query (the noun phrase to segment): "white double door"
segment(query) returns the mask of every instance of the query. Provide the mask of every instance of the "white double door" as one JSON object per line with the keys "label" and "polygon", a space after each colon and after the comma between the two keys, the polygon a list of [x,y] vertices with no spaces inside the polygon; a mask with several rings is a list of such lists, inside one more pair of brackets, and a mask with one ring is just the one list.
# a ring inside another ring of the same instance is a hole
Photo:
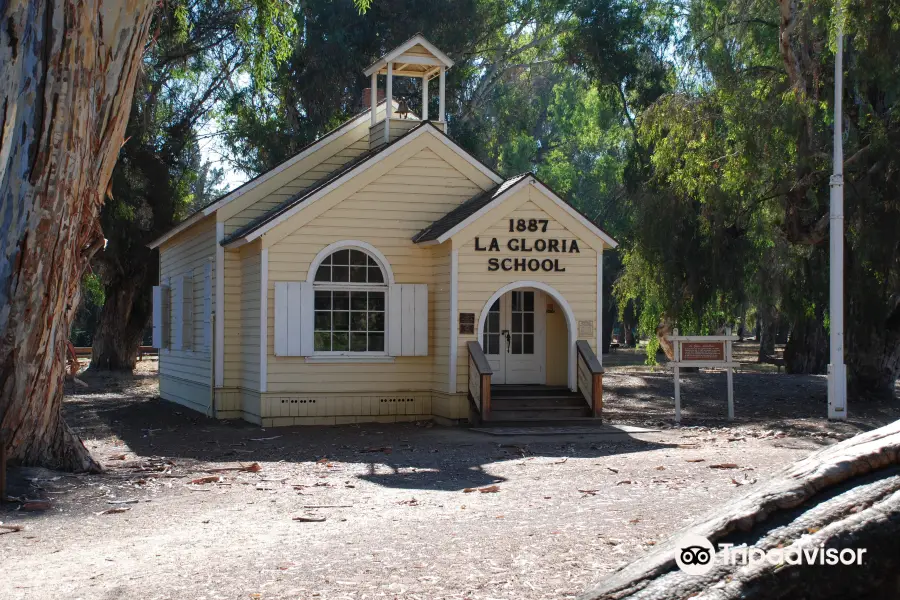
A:
{"label": "white double door", "polygon": [[484,326],[482,346],[493,371],[492,384],[544,384],[546,380],[545,356],[546,352],[546,303],[542,291],[525,289],[508,292],[499,298],[490,308]]}

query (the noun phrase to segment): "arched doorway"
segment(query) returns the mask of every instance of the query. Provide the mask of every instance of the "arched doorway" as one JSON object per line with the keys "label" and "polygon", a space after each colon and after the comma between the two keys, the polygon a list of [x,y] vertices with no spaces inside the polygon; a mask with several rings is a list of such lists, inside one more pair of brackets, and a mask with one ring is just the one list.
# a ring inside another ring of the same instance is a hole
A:
{"label": "arched doorway", "polygon": [[[517,281],[501,288],[485,303],[479,319],[478,340],[494,370],[493,384],[547,384],[548,366],[552,366],[552,361],[561,359],[558,352],[548,351],[547,341],[561,338],[565,343],[566,386],[572,391],[576,389],[575,360],[576,323],[573,311],[563,296],[553,287],[538,281]],[[552,303],[554,311],[562,311],[564,320],[556,319],[547,314],[548,303]],[[561,321],[567,329],[564,336],[558,330],[548,331],[548,326],[558,328]]]}

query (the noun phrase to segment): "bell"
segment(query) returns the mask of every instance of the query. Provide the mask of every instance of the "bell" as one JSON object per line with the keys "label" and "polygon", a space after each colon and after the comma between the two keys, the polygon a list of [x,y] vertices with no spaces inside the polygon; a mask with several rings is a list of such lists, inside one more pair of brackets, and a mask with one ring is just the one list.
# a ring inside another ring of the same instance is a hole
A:
{"label": "bell", "polygon": [[401,119],[406,119],[410,111],[406,100],[401,98],[399,101],[397,112]]}

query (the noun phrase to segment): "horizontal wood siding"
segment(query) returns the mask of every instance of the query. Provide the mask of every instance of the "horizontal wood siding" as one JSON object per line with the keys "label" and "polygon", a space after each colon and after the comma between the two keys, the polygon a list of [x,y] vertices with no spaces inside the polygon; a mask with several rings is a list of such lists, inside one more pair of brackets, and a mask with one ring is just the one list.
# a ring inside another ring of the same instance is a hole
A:
{"label": "horizontal wood siding", "polygon": [[[449,302],[435,285],[439,280],[441,287],[448,288],[449,266],[446,250],[417,246],[410,241],[413,235],[483,189],[423,142],[413,154],[398,158],[395,164],[348,196],[329,205],[327,196],[321,200],[327,208],[316,217],[286,234],[282,233],[269,249],[269,280],[268,391],[278,393],[296,392],[309,393],[357,392],[372,393],[431,390],[434,386],[434,363],[438,340],[446,347],[446,338],[436,335],[435,320],[441,306],[448,306]],[[274,330],[274,283],[280,281],[304,281],[312,259],[327,245],[344,240],[360,240],[372,245],[385,255],[391,266],[397,283],[429,284],[429,356],[397,357],[393,363],[307,363],[303,357],[275,357],[273,352]],[[291,219],[303,218],[302,211]],[[291,227],[289,221],[282,228]]]}
{"label": "horizontal wood siding", "polygon": [[[208,266],[215,257],[216,242],[214,217],[209,217],[188,230],[172,238],[160,247],[160,282],[171,287],[171,283],[177,276],[191,276],[193,291],[193,325],[189,349],[182,350],[162,349],[159,364],[161,395],[165,399],[181,403],[199,410],[206,410],[210,403],[210,399],[211,353],[205,343],[204,326],[205,298],[205,276]],[[174,330],[175,305],[170,301],[170,322]],[[212,268],[212,290],[214,286],[215,269]]]}
{"label": "horizontal wood siding", "polygon": [[437,389],[444,390],[448,388],[449,378],[450,334],[449,330],[450,320],[451,266],[451,244],[447,243],[433,247],[433,286],[430,294],[433,316],[432,347],[434,382]]}
{"label": "horizontal wood siding", "polygon": [[252,390],[259,390],[260,374],[260,297],[261,248],[259,243],[254,243],[242,248],[240,253],[241,285],[240,321],[241,325],[240,346],[242,382],[242,387]]}
{"label": "horizontal wood siding", "polygon": [[242,307],[242,265],[240,252],[225,250],[224,255],[225,266],[224,271],[224,310],[219,312],[224,321],[224,367],[223,374],[225,387],[239,387],[243,385],[243,358],[241,342],[243,324],[241,315]]}
{"label": "horizontal wood siding", "polygon": [[[481,246],[486,247],[495,236],[500,244],[500,252],[476,251],[474,239],[470,239],[459,248],[459,288],[458,311],[475,313],[476,328],[485,304],[496,291],[510,283],[523,280],[539,281],[556,289],[570,305],[577,321],[590,321],[596,326],[597,253],[582,235],[576,235],[571,217],[540,192],[529,186],[519,191],[501,206],[502,210],[484,218],[493,218],[494,224],[477,234]],[[536,238],[578,240],[580,253],[575,254],[524,252],[513,252],[506,249],[509,238],[525,238],[531,245]],[[488,271],[488,260],[493,257],[557,259],[566,272],[525,271]],[[467,341],[475,340],[477,335],[459,335],[457,351],[457,391],[462,393],[467,388],[468,364],[465,345]],[[549,219],[548,232],[509,232],[509,218],[520,219]],[[595,335],[586,336],[591,346],[595,347]],[[549,295],[546,301],[556,303]]]}

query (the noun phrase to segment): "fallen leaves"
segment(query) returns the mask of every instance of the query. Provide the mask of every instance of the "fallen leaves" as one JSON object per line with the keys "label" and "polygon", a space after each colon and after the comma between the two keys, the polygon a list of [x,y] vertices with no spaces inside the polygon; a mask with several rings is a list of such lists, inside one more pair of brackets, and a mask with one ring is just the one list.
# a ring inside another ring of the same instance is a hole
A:
{"label": "fallen leaves", "polygon": [[495,485],[485,487],[481,488],[464,488],[462,493],[471,493],[477,491],[481,493],[496,493],[500,492],[499,486]]}
{"label": "fallen leaves", "polygon": [[322,522],[326,521],[326,517],[314,516],[295,516],[291,518],[293,521],[304,522]]}
{"label": "fallen leaves", "polygon": [[418,506],[419,504],[418,500],[416,498],[412,498],[408,500],[403,500],[396,503],[400,505],[413,506]]}
{"label": "fallen leaves", "polygon": [[367,453],[374,453],[381,452],[385,454],[391,454],[393,450],[392,451],[392,446],[383,446],[379,447],[372,447],[362,450],[362,452]]}
{"label": "fallen leaves", "polygon": [[583,498],[584,497],[591,496],[594,496],[601,490],[597,489],[579,489],[578,492],[584,494]]}
{"label": "fallen leaves", "polygon": [[22,531],[25,527],[21,525],[14,525],[4,524],[0,521],[0,535],[10,533]]}
{"label": "fallen leaves", "polygon": [[235,471],[248,472],[259,472],[263,469],[256,461],[248,465],[242,465],[235,467],[231,467],[211,468],[206,470],[212,473]]}
{"label": "fallen leaves", "polygon": [[102,515],[117,514],[126,512],[131,510],[131,507],[126,507],[118,506],[94,513],[98,516]]}
{"label": "fallen leaves", "polygon": [[686,459],[685,463],[686,462],[691,463],[696,463],[705,462],[705,459],[701,458],[695,458],[693,459]]}
{"label": "fallen leaves", "polygon": [[19,510],[26,511],[43,511],[52,508],[52,503],[48,500],[25,500],[19,508]]}
{"label": "fallen leaves", "polygon": [[717,464],[708,465],[709,468],[714,469],[736,469],[740,467],[734,463],[721,463]]}
{"label": "fallen leaves", "polygon": [[217,475],[210,475],[212,476],[207,476],[196,478],[188,482],[188,484],[200,484],[217,483],[224,480],[221,476]]}

